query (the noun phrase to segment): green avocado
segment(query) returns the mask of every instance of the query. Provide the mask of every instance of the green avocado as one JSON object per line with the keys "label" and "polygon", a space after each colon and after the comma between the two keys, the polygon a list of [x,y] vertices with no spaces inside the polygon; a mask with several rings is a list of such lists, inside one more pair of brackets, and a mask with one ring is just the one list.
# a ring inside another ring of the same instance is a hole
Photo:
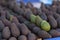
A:
{"label": "green avocado", "polygon": [[41,22],[41,29],[46,30],[44,31],[49,31],[51,27],[50,28],[50,24],[46,21],[45,20]]}
{"label": "green avocado", "polygon": [[32,23],[35,23],[36,17],[35,15],[31,14],[30,19]]}
{"label": "green avocado", "polygon": [[35,21],[37,26],[41,26],[40,25],[43,20],[40,18],[41,17],[37,15],[36,17],[36,21]]}

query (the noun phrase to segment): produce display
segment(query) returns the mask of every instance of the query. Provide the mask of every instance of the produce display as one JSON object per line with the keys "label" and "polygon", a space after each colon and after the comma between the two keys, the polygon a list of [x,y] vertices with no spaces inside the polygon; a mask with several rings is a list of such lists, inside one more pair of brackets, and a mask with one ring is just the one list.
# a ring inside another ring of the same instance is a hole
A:
{"label": "produce display", "polygon": [[40,40],[44,39],[49,38],[59,37],[60,35],[60,2],[53,1],[53,4],[51,5],[47,5],[46,7],[46,5],[42,3],[41,8],[39,9],[35,8],[29,1],[26,6],[24,3],[24,2],[21,1],[20,4],[22,5],[18,5],[16,1],[17,0],[0,0],[0,40]]}

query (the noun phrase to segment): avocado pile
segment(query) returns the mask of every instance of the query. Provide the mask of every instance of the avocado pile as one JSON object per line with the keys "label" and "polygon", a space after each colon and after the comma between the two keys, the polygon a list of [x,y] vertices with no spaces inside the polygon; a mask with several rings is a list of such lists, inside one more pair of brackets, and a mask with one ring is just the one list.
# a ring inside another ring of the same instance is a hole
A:
{"label": "avocado pile", "polygon": [[[35,8],[29,1],[25,6],[24,2],[21,1],[19,6],[16,1],[17,0],[0,0],[0,40],[41,40],[47,38],[49,38],[60,37],[60,2],[53,1],[53,4],[48,6],[49,5],[46,5],[42,3],[40,4],[42,4],[40,9]],[[40,39],[41,38],[43,39]]]}

